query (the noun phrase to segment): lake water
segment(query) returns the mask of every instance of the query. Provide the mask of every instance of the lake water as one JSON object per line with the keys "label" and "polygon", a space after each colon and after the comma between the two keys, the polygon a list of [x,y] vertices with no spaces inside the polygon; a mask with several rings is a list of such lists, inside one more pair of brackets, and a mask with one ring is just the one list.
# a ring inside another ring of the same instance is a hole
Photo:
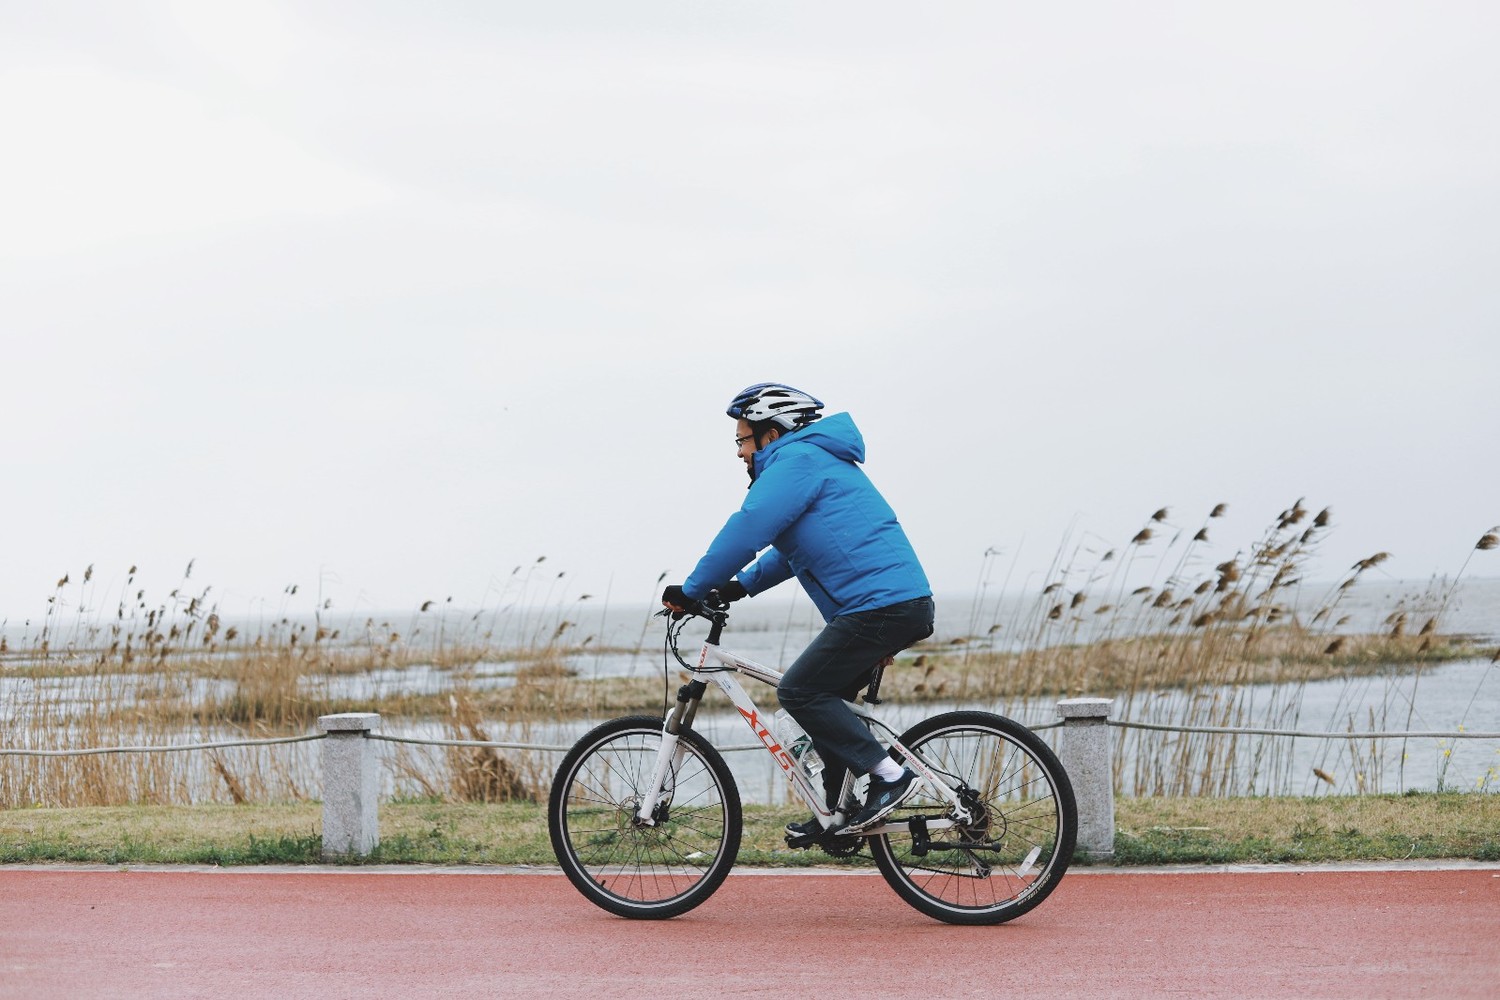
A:
{"label": "lake water", "polygon": [[[1500,740],[1438,739],[1360,741],[1240,736],[1233,763],[1216,765],[1206,777],[1240,794],[1302,794],[1406,791],[1411,789],[1500,790]],[[1298,689],[1293,712],[1285,688],[1248,684],[1235,692],[1243,709],[1234,726],[1315,732],[1500,731],[1500,666],[1486,660],[1454,661],[1416,674],[1393,671],[1375,676],[1314,682]],[[1183,735],[1116,730],[1122,794],[1133,793],[1136,773],[1170,772]],[[1001,705],[970,703],[896,704],[888,701],[879,708],[884,719],[899,731],[941,711],[972,707],[1003,712],[1032,727],[1058,721],[1054,701]],[[725,754],[746,801],[786,802],[785,783],[765,753],[736,751]],[[1166,691],[1116,713],[1115,717],[1168,724],[1198,717],[1203,701],[1227,697],[1228,691],[1187,693]],[[719,708],[725,700],[712,690],[695,725],[719,747],[748,747],[755,741],[737,712]],[[570,745],[599,720],[530,724],[525,731],[491,732],[493,739],[520,739],[543,744]],[[749,681],[752,698],[770,703],[769,691]],[[1314,767],[1331,776],[1333,785],[1316,775]],[[412,735],[440,736],[433,727]],[[1057,730],[1046,730],[1043,738],[1055,742]]]}
{"label": "lake water", "polygon": [[[1235,726],[1316,731],[1500,731],[1500,668],[1484,659],[1445,664],[1416,673],[1394,669],[1375,676],[1314,682],[1297,690],[1293,714],[1286,689],[1250,685],[1234,693],[1242,710]],[[1500,788],[1500,741],[1422,739],[1366,741],[1239,737],[1233,761],[1211,770],[1213,778],[1240,792],[1318,793],[1447,788]],[[577,636],[594,636],[602,651],[575,656],[573,666],[583,676],[662,676],[664,623],[645,608],[579,609],[564,616],[540,617],[525,624],[530,634],[547,636],[564,620]],[[740,601],[733,606],[724,645],[747,657],[770,665],[789,663],[823,625],[809,601]],[[1036,599],[1019,597],[990,600],[981,597],[938,598],[939,616],[931,646],[960,641],[1007,649],[1007,627],[1024,620]],[[1339,601],[1340,633],[1381,632],[1388,615],[1399,606],[1410,611],[1412,632],[1436,609],[1424,585],[1401,582],[1361,584]],[[1500,643],[1500,580],[1467,580],[1443,609],[1441,631]],[[1160,772],[1177,755],[1182,737],[1126,731],[1117,736],[1122,789],[1127,794],[1138,784],[1137,774]],[[881,710],[898,731],[938,711],[962,707],[1005,711],[1030,726],[1056,721],[1055,704],[887,704]],[[1121,718],[1166,723],[1202,718],[1202,700],[1228,697],[1229,692],[1166,692],[1116,711]],[[726,756],[747,801],[785,802],[785,783],[765,754],[733,751]],[[747,746],[753,740],[737,713],[711,708],[724,700],[712,692],[697,725],[719,746]],[[497,739],[523,738],[536,743],[571,744],[598,719],[527,727],[525,734],[492,735]],[[695,621],[683,631],[682,648],[690,659],[707,630]],[[512,664],[490,664],[480,683],[508,684]],[[1332,588],[1308,587],[1303,589],[1303,607],[1318,607]],[[750,681],[752,697],[769,704],[771,695]],[[669,690],[676,692],[678,667],[671,663]],[[1315,774],[1314,767],[1333,778],[1332,786]],[[438,683],[441,677],[422,677],[419,684]]]}
{"label": "lake water", "polygon": [[[1115,717],[1131,721],[1202,724],[1206,703],[1234,703],[1232,725],[1313,731],[1500,731],[1500,665],[1479,658],[1413,671],[1391,670],[1374,676],[1314,682],[1293,690],[1251,685],[1228,691],[1163,691],[1117,706]],[[1238,736],[1232,760],[1221,757],[1195,780],[1219,782],[1234,793],[1296,793],[1500,788],[1500,741],[1422,739],[1359,741]],[[508,635],[547,638],[563,624],[576,639],[593,638],[570,663],[581,676],[662,676],[664,623],[646,607],[586,608],[512,613],[504,624]],[[761,663],[787,663],[822,625],[807,601],[751,602],[736,603],[725,645]],[[1193,737],[1125,731],[1117,733],[1122,792],[1151,791],[1151,783],[1205,768]],[[939,599],[939,623],[931,645],[960,641],[1005,649],[1007,627],[1026,618],[1028,600]],[[99,685],[119,685],[124,679],[110,675],[64,678],[36,676],[18,668],[17,641],[13,639],[10,676],[0,677],[0,743],[33,697],[54,705],[87,702]],[[1405,601],[1415,625],[1433,610],[1418,585],[1393,583],[1358,587],[1339,606],[1345,632],[1377,632],[1393,608]],[[1468,580],[1443,610],[1441,630],[1500,643],[1500,580]],[[448,672],[419,665],[319,681],[335,697],[442,691],[452,684]],[[960,707],[1003,711],[1032,726],[1056,721],[1054,704],[899,705],[887,702],[882,712],[898,731],[937,711]],[[735,752],[727,756],[747,801],[784,802],[785,785],[763,754]],[[569,745],[599,719],[489,727],[491,739]],[[752,739],[737,715],[712,707],[725,701],[712,693],[697,725],[719,746],[745,746]],[[453,613],[408,619],[406,634],[444,629],[455,638],[480,625],[471,617]],[[276,748],[294,758],[288,766],[296,773],[316,775],[316,743]],[[477,685],[513,684],[517,661],[480,664]],[[388,734],[427,738],[446,736],[440,724],[430,724]],[[682,636],[684,652],[695,651],[706,630],[692,622]],[[389,791],[416,792],[388,772]],[[444,753],[441,749],[403,748],[413,758]],[[771,693],[749,681],[755,698],[770,704]],[[667,668],[675,692],[678,667]],[[116,704],[129,698],[117,691],[112,697]],[[222,682],[188,681],[202,687]]]}

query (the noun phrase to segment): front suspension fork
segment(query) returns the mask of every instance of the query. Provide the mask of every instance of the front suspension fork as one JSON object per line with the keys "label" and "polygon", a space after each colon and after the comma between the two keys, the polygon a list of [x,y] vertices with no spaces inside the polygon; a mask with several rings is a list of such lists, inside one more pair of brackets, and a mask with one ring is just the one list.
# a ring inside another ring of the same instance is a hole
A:
{"label": "front suspension fork", "polygon": [[634,822],[640,826],[654,826],[657,820],[654,814],[658,804],[664,800],[664,786],[668,776],[677,772],[687,751],[681,745],[681,733],[690,729],[706,687],[703,682],[696,680],[682,686],[679,690],[675,707],[664,722],[662,739],[649,783],[634,817]]}

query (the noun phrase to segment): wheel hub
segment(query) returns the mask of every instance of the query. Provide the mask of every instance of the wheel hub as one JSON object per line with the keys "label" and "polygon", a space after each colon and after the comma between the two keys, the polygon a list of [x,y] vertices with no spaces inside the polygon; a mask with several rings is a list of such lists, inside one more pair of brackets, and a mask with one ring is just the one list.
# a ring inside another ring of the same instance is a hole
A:
{"label": "wheel hub", "polygon": [[955,827],[961,839],[973,843],[1002,840],[1006,833],[1006,824],[1003,814],[990,808],[974,789],[964,788],[959,793],[960,799],[972,818],[969,822],[959,824]]}

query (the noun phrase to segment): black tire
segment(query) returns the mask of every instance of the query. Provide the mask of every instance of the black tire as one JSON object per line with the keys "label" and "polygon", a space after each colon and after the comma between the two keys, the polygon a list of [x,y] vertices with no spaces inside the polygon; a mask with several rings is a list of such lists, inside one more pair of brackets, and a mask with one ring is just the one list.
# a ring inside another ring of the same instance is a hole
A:
{"label": "black tire", "polygon": [[[909,832],[870,837],[871,847],[882,876],[905,901],[929,916],[952,924],[999,924],[1028,912],[1051,894],[1070,864],[1076,840],[1077,816],[1072,787],[1054,752],[1036,734],[1010,719],[988,712],[958,711],[934,716],[912,727],[899,739],[927,764],[973,790],[983,818],[970,829],[932,830],[929,836],[935,845],[973,843],[975,850],[935,846],[924,856],[914,855],[915,837]],[[887,822],[949,815],[950,806],[923,785]]]}
{"label": "black tire", "polygon": [[669,792],[655,826],[636,826],[633,815],[653,772],[662,736],[662,719],[644,716],[616,719],[594,728],[566,754],[553,781],[548,808],[549,831],[554,853],[570,881],[589,901],[618,916],[640,919],[663,919],[683,914],[705,901],[722,883],[737,856],[742,832],[741,803],[735,782],[721,755],[697,732],[685,731],[679,740],[680,762],[667,782]]}

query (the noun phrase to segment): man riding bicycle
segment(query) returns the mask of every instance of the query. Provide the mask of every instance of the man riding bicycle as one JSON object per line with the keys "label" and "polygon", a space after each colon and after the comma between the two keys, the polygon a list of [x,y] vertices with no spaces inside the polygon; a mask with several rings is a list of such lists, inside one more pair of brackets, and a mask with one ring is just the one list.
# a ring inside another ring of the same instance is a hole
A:
{"label": "man riding bicycle", "polygon": [[[666,587],[662,604],[680,612],[715,590],[727,601],[757,595],[795,576],[825,619],[826,626],[786,671],[777,689],[779,703],[808,734],[825,763],[824,780],[829,807],[834,807],[847,770],[871,776],[864,806],[837,834],[858,834],[876,825],[916,791],[915,774],[895,763],[847,704],[869,683],[876,665],[933,633],[934,606],[927,578],[893,510],[858,466],[865,458],[863,438],[847,412],[822,417],[823,402],[786,384],[759,383],[737,393],[725,412],[737,421],[736,447],[752,480],[744,504],[728,520],[684,584]],[[788,836],[806,843],[824,832],[817,818],[787,826]]]}

